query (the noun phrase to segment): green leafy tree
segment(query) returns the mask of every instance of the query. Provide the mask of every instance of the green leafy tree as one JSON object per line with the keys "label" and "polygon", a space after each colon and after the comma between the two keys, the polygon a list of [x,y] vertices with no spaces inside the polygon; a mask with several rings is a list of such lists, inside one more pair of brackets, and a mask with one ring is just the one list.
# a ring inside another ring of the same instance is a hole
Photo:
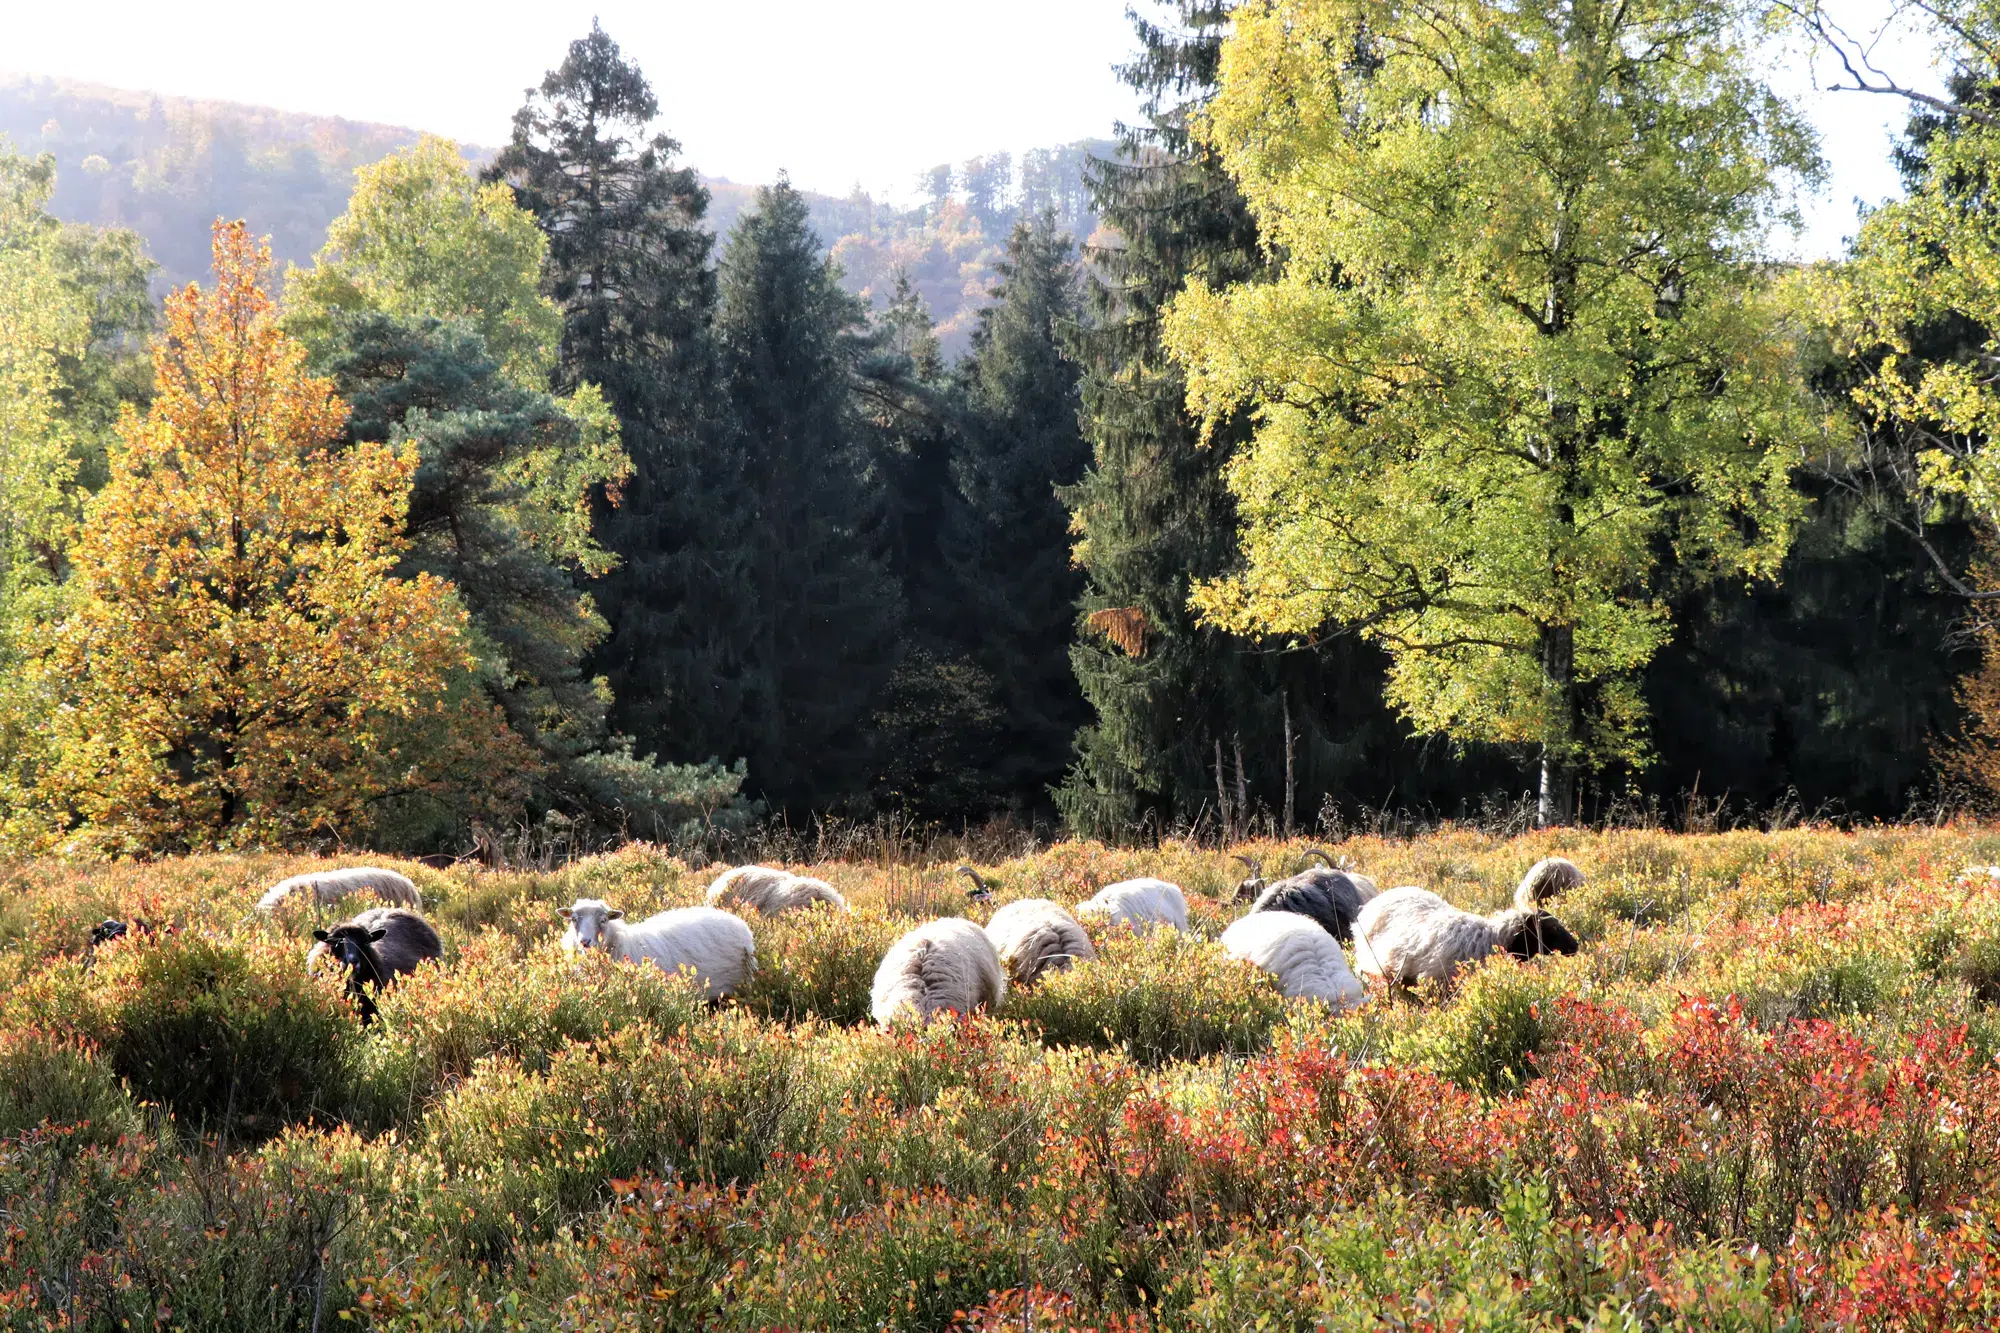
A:
{"label": "green leafy tree", "polygon": [[755,622],[747,656],[749,687],[736,733],[754,780],[774,802],[796,809],[822,807],[865,791],[875,755],[868,720],[895,659],[902,603],[878,552],[882,478],[857,405],[857,381],[868,346],[864,308],[840,287],[838,272],[809,225],[806,202],[788,183],[760,190],[757,209],[740,222],[722,257],[716,333],[731,415],[740,444],[751,536],[747,569]]}
{"label": "green leafy tree", "polygon": [[1199,282],[1174,301],[1166,341],[1188,370],[1190,402],[1210,421],[1254,404],[1259,429],[1229,471],[1244,519],[1245,570],[1197,590],[1201,611],[1225,627],[1303,637],[1345,623],[1390,651],[1390,699],[1420,731],[1534,747],[1540,754],[1542,820],[1567,819],[1577,770],[1646,759],[1643,701],[1633,678],[1670,634],[1658,583],[1662,551],[1676,552],[1684,572],[1776,573],[1800,508],[1788,467],[1816,433],[1782,291],[1759,274],[1755,245],[1777,206],[1781,178],[1815,169],[1808,133],[1750,74],[1740,9],[1714,0],[1580,1],[1518,10],[1472,0],[1366,5],[1344,0],[1298,0],[1238,14],[1218,94],[1200,128],[1238,182],[1283,270],[1274,283],[1218,289]]}
{"label": "green leafy tree", "polygon": [[749,535],[741,457],[722,408],[710,328],[716,297],[708,231],[701,225],[709,197],[690,168],[671,165],[679,145],[646,129],[659,110],[648,82],[595,24],[515,115],[513,138],[488,173],[509,185],[549,240],[544,286],[564,321],[553,385],[560,394],[597,384],[615,416],[634,471],[616,505],[600,504],[598,533],[620,563],[593,587],[611,631],[589,665],[607,678],[614,697],[612,723],[642,750],[689,761],[737,751],[754,609],[748,586]]}
{"label": "green leafy tree", "polygon": [[954,510],[946,550],[959,585],[960,637],[971,658],[995,682],[1005,741],[990,763],[990,780],[1016,804],[1040,805],[1049,786],[1061,778],[1085,713],[1068,657],[1082,584],[1069,552],[1069,518],[1057,490],[1080,479],[1090,457],[1078,422],[1078,366],[1063,351],[1063,341],[1081,320],[1081,297],[1072,241],[1046,216],[1015,226],[991,305],[981,311],[970,356],[960,365],[967,404],[966,434],[952,466],[960,503]]}
{"label": "green leafy tree", "polygon": [[327,241],[310,270],[291,269],[287,281],[288,328],[313,346],[326,340],[333,312],[348,311],[470,322],[511,379],[529,390],[546,390],[562,330],[562,313],[538,290],[548,245],[534,218],[518,206],[505,184],[480,184],[452,142],[428,135],[416,145],[359,170],[346,211],[329,226]]}

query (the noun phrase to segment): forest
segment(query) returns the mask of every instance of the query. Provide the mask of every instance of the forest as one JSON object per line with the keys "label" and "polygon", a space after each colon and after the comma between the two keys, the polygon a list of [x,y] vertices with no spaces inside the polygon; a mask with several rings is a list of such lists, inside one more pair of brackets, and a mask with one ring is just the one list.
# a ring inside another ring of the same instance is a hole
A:
{"label": "forest", "polygon": [[[1435,95],[1361,31],[1345,64],[1237,31],[1230,4],[1183,0],[1119,70],[1146,112],[1113,139],[935,168],[915,210],[704,179],[661,125],[647,75],[598,27],[569,47],[492,150],[394,130],[22,79],[5,87],[4,212],[5,489],[0,491],[0,837],[12,849],[154,854],[275,846],[453,852],[503,836],[599,847],[629,836],[702,845],[828,820],[959,831],[995,823],[1124,841],[1198,829],[1223,838],[1440,820],[1891,818],[1979,807],[1993,789],[2000,660],[1990,660],[1988,539],[2000,530],[1983,447],[1992,343],[1982,273],[1989,47],[1949,37],[1955,101],[1916,105],[1897,158],[1908,196],[1866,216],[1839,262],[1773,264],[1759,248],[1821,168],[1811,132],[1715,26],[1689,79],[1648,86],[1649,105],[1713,147],[1680,142],[1603,115],[1434,126],[1389,109],[1367,134],[1328,135],[1342,95],[1416,108]],[[1349,91],[1261,132],[1264,104],[1294,77]],[[1495,97],[1576,72],[1491,70]],[[1438,208],[1399,212],[1370,193],[1387,179]],[[1597,211],[1544,242],[1553,201]],[[1785,40],[1833,40],[1796,14]]]}

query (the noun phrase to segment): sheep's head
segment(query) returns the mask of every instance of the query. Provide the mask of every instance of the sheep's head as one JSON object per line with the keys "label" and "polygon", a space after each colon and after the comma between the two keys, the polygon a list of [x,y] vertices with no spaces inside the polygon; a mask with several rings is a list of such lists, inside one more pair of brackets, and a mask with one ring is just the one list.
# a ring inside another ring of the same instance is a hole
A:
{"label": "sheep's head", "polygon": [[601,900],[579,899],[568,909],[560,909],[560,915],[570,923],[563,942],[565,947],[588,949],[601,947],[604,923],[623,918],[623,910],[611,908]]}
{"label": "sheep's head", "polygon": [[1525,960],[1544,954],[1574,955],[1580,947],[1575,936],[1552,914],[1539,910],[1515,910],[1503,914],[1503,919],[1496,922],[1498,939],[1502,949],[1516,959]]}
{"label": "sheep's head", "polygon": [[1538,862],[1523,876],[1515,895],[1515,906],[1525,911],[1532,911],[1566,891],[1579,886],[1586,881],[1584,874],[1573,862],[1561,857],[1550,857]]}
{"label": "sheep's head", "polygon": [[983,902],[991,900],[992,892],[990,884],[970,865],[960,865],[955,869],[957,873],[970,879],[974,887],[967,891],[967,898],[973,901]]}
{"label": "sheep's head", "polygon": [[1235,900],[1241,902],[1254,900],[1266,886],[1266,881],[1263,875],[1260,859],[1245,855],[1237,854],[1230,859],[1243,863],[1250,871],[1250,877],[1240,882],[1235,893]]}
{"label": "sheep's head", "polygon": [[314,931],[314,939],[344,967],[358,972],[365,971],[372,976],[379,975],[379,966],[374,956],[372,946],[384,938],[386,931],[381,928],[370,929],[355,925],[341,925],[331,931],[319,930]]}
{"label": "sheep's head", "polygon": [[90,944],[94,947],[106,944],[113,940],[125,937],[129,931],[125,922],[108,918],[91,928],[89,935]]}

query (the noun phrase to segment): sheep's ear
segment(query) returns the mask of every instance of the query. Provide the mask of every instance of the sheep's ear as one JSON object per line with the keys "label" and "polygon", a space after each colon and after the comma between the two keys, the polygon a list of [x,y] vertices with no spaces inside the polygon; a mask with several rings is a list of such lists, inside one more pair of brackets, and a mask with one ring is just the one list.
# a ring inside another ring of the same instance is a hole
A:
{"label": "sheep's ear", "polygon": [[369,937],[370,942],[378,942],[385,938],[386,933],[386,929],[376,929],[370,932]]}
{"label": "sheep's ear", "polygon": [[610,909],[605,914],[605,919],[610,920],[615,920],[623,918],[625,914],[622,909]]}
{"label": "sheep's ear", "polygon": [[316,929],[313,933],[313,937],[316,941],[323,942],[329,942],[329,937],[328,932],[323,929]]}

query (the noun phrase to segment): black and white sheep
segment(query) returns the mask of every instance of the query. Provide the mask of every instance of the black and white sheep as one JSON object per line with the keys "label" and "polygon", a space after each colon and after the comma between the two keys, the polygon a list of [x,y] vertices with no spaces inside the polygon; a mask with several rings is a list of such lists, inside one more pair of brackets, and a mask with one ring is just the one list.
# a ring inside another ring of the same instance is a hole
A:
{"label": "black and white sheep", "polygon": [[1075,908],[1075,916],[1081,923],[1101,922],[1106,925],[1128,924],[1139,930],[1149,930],[1160,923],[1184,932],[1188,925],[1186,901],[1183,891],[1172,883],[1154,877],[1143,877],[1107,885]]}
{"label": "black and white sheep", "polygon": [[399,976],[413,972],[422,961],[442,958],[442,945],[433,927],[419,915],[401,908],[379,907],[362,912],[329,930],[314,931],[315,945],[307,960],[309,968],[321,955],[330,956],[347,971],[347,994],[359,1004],[364,1025],[373,1020],[378,1008],[368,990],[370,986],[378,993]]}
{"label": "black and white sheep", "polygon": [[1372,884],[1342,870],[1324,867],[1313,867],[1268,885],[1257,897],[1252,908],[1253,913],[1283,912],[1297,914],[1316,922],[1324,931],[1342,944],[1352,942],[1354,924],[1364,905],[1378,895]]}
{"label": "black and white sheep", "polygon": [[991,901],[993,891],[989,882],[972,866],[963,864],[956,867],[956,873],[969,879],[974,887],[966,891],[968,901],[981,902]]}
{"label": "black and white sheep", "polygon": [[1008,986],[997,950],[985,930],[967,918],[953,917],[930,921],[905,933],[888,950],[876,971],[871,991],[871,1012],[875,1022],[883,1028],[908,1017],[924,1023],[940,1011],[949,1010],[968,1015],[982,1008],[991,1011],[1003,1004]]}
{"label": "black and white sheep", "polygon": [[256,905],[258,912],[271,912],[291,894],[310,891],[318,904],[329,904],[355,892],[370,890],[386,902],[418,910],[422,908],[421,896],[411,880],[396,871],[375,867],[359,867],[346,869],[308,872],[285,879],[267,890]]}
{"label": "black and white sheep", "polygon": [[1485,918],[1457,908],[1432,892],[1408,886],[1388,890],[1364,905],[1355,926],[1356,963],[1362,973],[1409,985],[1426,978],[1448,983],[1457,969],[1501,950],[1521,960],[1547,953],[1575,954],[1579,946],[1574,936],[1542,904],[1583,880],[1582,872],[1566,859],[1551,858],[1534,866],[1516,889],[1515,906]]}
{"label": "black and white sheep", "polygon": [[994,912],[985,929],[1013,985],[1032,985],[1047,970],[1067,970],[1075,960],[1094,960],[1097,952],[1077,919],[1057,903],[1047,899],[1025,899],[1008,903]]}
{"label": "black and white sheep", "polygon": [[765,916],[774,916],[822,902],[843,910],[847,907],[843,896],[825,881],[767,867],[751,865],[737,867],[723,873],[707,889],[705,902],[715,908],[747,907]]}
{"label": "black and white sheep", "polygon": [[1353,974],[1340,947],[1330,934],[1305,916],[1287,912],[1253,912],[1232,923],[1222,934],[1220,944],[1231,956],[1247,962],[1275,977],[1287,997],[1316,999],[1336,1009],[1352,1009],[1366,1001],[1366,988]]}
{"label": "black and white sheep", "polygon": [[635,924],[625,922],[622,910],[611,908],[601,900],[580,899],[560,914],[569,922],[562,941],[566,950],[597,950],[622,961],[649,962],[672,975],[687,966],[705,986],[709,999],[718,1000],[740,989],[754,973],[755,943],[749,928],[737,915],[707,906],[666,910]]}

